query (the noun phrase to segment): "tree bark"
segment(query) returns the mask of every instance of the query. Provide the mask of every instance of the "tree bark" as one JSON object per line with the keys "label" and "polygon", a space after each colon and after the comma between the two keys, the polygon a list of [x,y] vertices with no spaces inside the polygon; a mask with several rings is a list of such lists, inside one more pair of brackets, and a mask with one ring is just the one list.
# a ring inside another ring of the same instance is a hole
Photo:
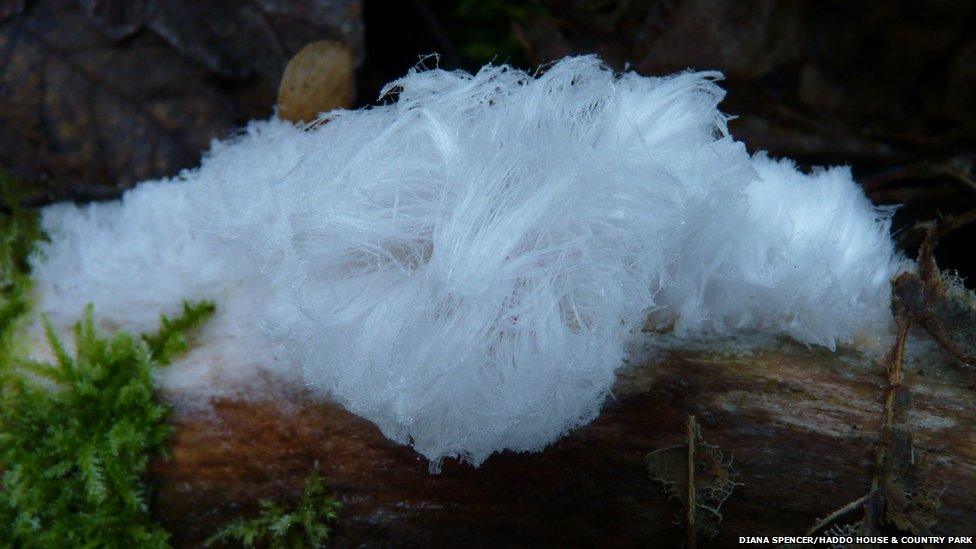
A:
{"label": "tree bark", "polygon": [[[868,493],[873,476],[887,380],[881,360],[781,343],[762,349],[673,351],[652,362],[624,367],[600,417],[539,453],[494,455],[478,469],[448,460],[439,475],[428,474],[427,462],[411,449],[388,441],[372,424],[333,405],[298,397],[257,402],[219,400],[208,414],[179,413],[170,459],[153,464],[153,477],[160,483],[154,507],[178,546],[196,546],[232,518],[255,515],[262,497],[285,503],[298,499],[304,478],[316,463],[343,506],[331,541],[337,546],[376,545],[633,545],[680,546],[686,537],[681,527],[685,510],[649,477],[642,460],[650,451],[685,443],[689,415],[695,415],[705,440],[733,459],[738,485],[722,508],[723,520],[715,540],[700,540],[703,547],[736,545],[738,536],[802,535],[821,518]],[[903,393],[895,404],[900,423],[910,434],[912,460],[923,460],[943,489],[934,534],[971,536],[976,515],[976,397],[974,371],[951,363],[918,337],[908,344]]]}

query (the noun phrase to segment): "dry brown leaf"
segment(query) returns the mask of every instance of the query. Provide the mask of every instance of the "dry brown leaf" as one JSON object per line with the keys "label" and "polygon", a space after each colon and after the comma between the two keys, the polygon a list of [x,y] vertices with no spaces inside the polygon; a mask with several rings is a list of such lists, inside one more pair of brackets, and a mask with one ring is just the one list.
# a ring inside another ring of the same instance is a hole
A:
{"label": "dry brown leaf", "polygon": [[226,137],[249,120],[269,117],[287,60],[309,42],[329,38],[347,43],[358,59],[362,54],[362,0],[297,0],[286,2],[263,0],[195,2],[191,0],[104,0],[0,2],[0,166],[31,182],[40,182],[29,202],[34,205],[65,199],[86,200],[111,198],[138,181],[173,175],[196,164],[213,139]]}
{"label": "dry brown leaf", "polygon": [[[719,525],[722,520],[721,507],[736,485],[731,459],[727,460],[719,448],[705,442],[702,438],[699,427],[695,423],[693,428],[694,440],[688,442],[693,444],[695,504],[694,515],[694,534],[696,538],[707,539],[714,538],[718,533]],[[650,477],[663,485],[669,496],[680,501],[683,507],[687,507],[688,495],[688,473],[687,466],[688,444],[662,449],[647,454],[644,461]]]}

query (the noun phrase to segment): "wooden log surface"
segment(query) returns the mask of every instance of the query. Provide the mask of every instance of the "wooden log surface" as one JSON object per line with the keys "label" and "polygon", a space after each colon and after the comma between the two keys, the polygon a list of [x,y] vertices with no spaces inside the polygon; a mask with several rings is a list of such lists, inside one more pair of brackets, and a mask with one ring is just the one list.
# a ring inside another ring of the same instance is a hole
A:
{"label": "wooden log surface", "polygon": [[[679,547],[683,540],[680,503],[669,499],[661,486],[650,479],[642,460],[649,451],[685,443],[687,415],[696,415],[705,439],[733,459],[739,485],[725,504],[718,537],[702,546],[733,546],[742,535],[802,535],[817,519],[865,494],[871,482],[886,380],[881,361],[778,342],[764,349],[671,351],[645,364],[625,366],[599,418],[537,454],[495,454],[478,469],[448,460],[439,475],[429,474],[427,462],[411,449],[388,441],[372,424],[330,404],[295,397],[257,402],[217,401],[210,413],[179,413],[170,458],[153,465],[153,476],[159,483],[154,508],[177,546],[196,547],[226,521],[255,514],[262,497],[284,502],[297,500],[304,479],[316,462],[343,506],[332,540],[334,546],[487,545],[646,545]],[[943,488],[935,534],[972,536],[976,531],[976,373],[943,358],[918,338],[908,348],[916,358],[906,362],[905,396],[896,403],[905,426]]]}

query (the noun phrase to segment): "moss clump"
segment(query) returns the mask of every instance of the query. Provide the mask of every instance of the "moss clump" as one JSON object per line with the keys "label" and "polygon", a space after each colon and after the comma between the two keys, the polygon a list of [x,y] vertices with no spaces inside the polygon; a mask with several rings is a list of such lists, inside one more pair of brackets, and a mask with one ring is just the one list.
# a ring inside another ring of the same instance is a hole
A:
{"label": "moss clump", "polygon": [[259,516],[249,520],[240,519],[231,523],[220,530],[206,542],[207,546],[235,541],[245,547],[252,547],[259,542],[273,549],[283,548],[320,547],[327,541],[330,531],[330,524],[335,521],[341,504],[328,494],[322,478],[314,468],[306,481],[301,500],[296,508],[289,510],[267,500],[261,502],[262,511]]}
{"label": "moss clump", "polygon": [[97,335],[90,306],[74,331],[76,350],[73,357],[67,352],[48,323],[46,327],[49,342],[57,357],[55,364],[24,361],[16,365],[21,375],[11,377],[4,390],[0,422],[0,462],[7,468],[0,497],[0,507],[5,515],[6,536],[15,546],[38,547],[73,546],[119,546],[126,543],[150,547],[165,547],[169,536],[149,518],[142,478],[151,455],[161,452],[170,430],[165,423],[166,409],[154,399],[151,374],[152,358],[147,348],[125,332],[106,339]]}
{"label": "moss clump", "polygon": [[118,547],[132,545],[142,547],[167,547],[168,534],[152,520],[147,507],[148,491],[143,480],[150,457],[163,454],[170,427],[166,424],[167,408],[155,398],[151,374],[161,355],[172,359],[173,345],[164,345],[156,351],[144,341],[186,341],[187,331],[200,325],[214,311],[211,303],[184,306],[186,315],[165,323],[157,334],[137,338],[123,332],[104,338],[97,333],[90,305],[74,328],[75,353],[69,354],[49,323],[45,322],[46,335],[57,360],[52,364],[23,360],[15,361],[7,377],[0,403],[0,465],[6,469],[0,494],[0,539],[16,547]]}
{"label": "moss clump", "polygon": [[56,356],[54,364],[18,359],[18,336],[30,306],[31,283],[28,260],[35,243],[43,237],[36,213],[20,209],[15,182],[0,171],[0,478],[0,547],[167,547],[169,535],[151,519],[147,503],[149,495],[143,479],[150,458],[163,453],[170,428],[165,422],[168,409],[155,398],[151,371],[157,364],[166,363],[188,347],[189,334],[214,313],[213,303],[184,304],[183,315],[174,319],[164,317],[159,333],[137,337],[121,332],[106,338],[96,332],[91,306],[74,328],[75,353],[70,354],[46,321],[45,326],[49,343]]}

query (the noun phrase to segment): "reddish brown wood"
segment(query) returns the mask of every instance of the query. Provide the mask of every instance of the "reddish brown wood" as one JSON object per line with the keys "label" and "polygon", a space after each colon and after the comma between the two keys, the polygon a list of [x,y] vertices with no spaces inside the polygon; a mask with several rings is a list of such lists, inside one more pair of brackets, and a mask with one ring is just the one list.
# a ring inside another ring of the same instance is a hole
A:
{"label": "reddish brown wood", "polygon": [[[154,476],[160,483],[155,509],[179,546],[196,546],[224,522],[255,512],[261,497],[288,501],[298,496],[303,479],[316,461],[344,506],[333,539],[335,545],[453,545],[596,544],[680,546],[684,537],[680,527],[682,510],[647,475],[641,460],[648,451],[684,443],[688,414],[695,414],[706,440],[733,458],[741,483],[726,503],[719,537],[704,547],[733,545],[739,535],[800,535],[823,516],[868,492],[886,382],[880,362],[789,345],[778,349],[743,353],[673,352],[658,363],[625,369],[600,418],[538,454],[496,454],[479,469],[453,462],[445,463],[441,475],[429,475],[426,462],[410,449],[387,441],[372,424],[333,406],[294,398],[270,402],[217,401],[213,413],[180,416],[170,460],[154,465]],[[972,373],[947,364],[920,366],[910,360],[906,365],[907,397],[898,402],[919,448],[930,448],[945,486],[937,533],[972,536],[976,513],[976,407]]]}

